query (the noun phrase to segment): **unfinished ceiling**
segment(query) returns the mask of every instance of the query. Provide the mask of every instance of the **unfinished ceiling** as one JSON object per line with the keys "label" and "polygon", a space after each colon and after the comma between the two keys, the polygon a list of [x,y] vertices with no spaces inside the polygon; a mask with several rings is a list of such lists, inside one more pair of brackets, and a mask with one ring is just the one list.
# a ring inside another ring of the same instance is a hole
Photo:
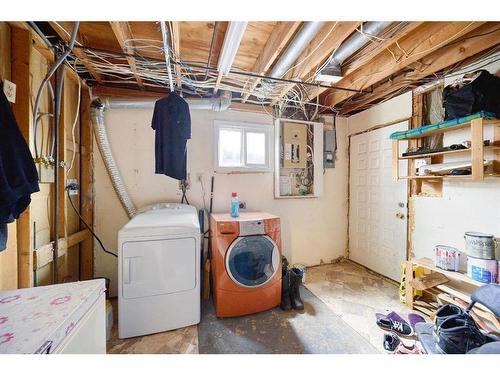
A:
{"label": "unfinished ceiling", "polygon": [[[499,53],[500,43],[500,22],[391,22],[377,36],[363,31],[369,23],[357,22],[321,22],[306,44],[299,45],[301,34],[310,22],[248,22],[228,74],[222,74],[217,68],[230,22],[190,22],[164,22],[164,33],[160,22],[81,22],[73,55],[73,68],[98,92],[120,95],[153,95],[166,92],[171,87],[187,96],[212,96],[220,90],[230,90],[233,94],[233,102],[271,106],[283,109],[288,106],[317,109],[322,112],[354,113],[409,89],[437,79],[480,57]],[[319,72],[330,62],[336,51],[344,48],[358,33],[367,40],[341,62],[341,78],[334,83],[321,82],[317,80]],[[68,41],[73,27],[73,22],[38,22],[39,26],[50,40]],[[299,51],[291,63],[283,65],[284,56],[292,47]],[[283,71],[278,74],[274,69],[279,63]],[[170,75],[167,68],[167,59],[170,66]]]}

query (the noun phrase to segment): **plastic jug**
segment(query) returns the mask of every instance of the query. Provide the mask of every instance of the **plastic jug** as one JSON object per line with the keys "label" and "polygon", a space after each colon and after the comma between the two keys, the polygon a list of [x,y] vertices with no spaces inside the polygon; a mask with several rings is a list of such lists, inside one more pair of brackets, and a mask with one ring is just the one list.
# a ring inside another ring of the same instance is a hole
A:
{"label": "plastic jug", "polygon": [[233,192],[232,195],[231,204],[231,208],[230,215],[235,218],[239,216],[239,200],[238,196],[236,192]]}

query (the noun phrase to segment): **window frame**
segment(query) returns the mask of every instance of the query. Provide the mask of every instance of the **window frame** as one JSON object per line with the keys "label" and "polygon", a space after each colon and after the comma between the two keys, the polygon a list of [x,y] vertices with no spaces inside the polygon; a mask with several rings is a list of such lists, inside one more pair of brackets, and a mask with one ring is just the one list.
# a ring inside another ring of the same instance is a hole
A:
{"label": "window frame", "polygon": [[[213,162],[215,171],[221,173],[252,173],[273,172],[274,168],[274,126],[270,124],[249,123],[245,122],[214,120],[214,143]],[[240,158],[241,166],[219,166],[219,137],[221,129],[238,130],[242,132],[241,156]],[[261,133],[265,135],[266,147],[265,149],[266,153],[265,158],[266,160],[264,165],[247,163],[247,133]]]}

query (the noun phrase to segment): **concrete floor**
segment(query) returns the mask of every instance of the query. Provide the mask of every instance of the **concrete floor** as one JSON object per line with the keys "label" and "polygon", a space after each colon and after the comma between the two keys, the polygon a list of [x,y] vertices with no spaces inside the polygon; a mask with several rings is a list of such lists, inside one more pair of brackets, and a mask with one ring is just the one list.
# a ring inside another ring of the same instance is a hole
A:
{"label": "concrete floor", "polygon": [[[348,261],[337,263],[308,268],[306,276],[306,287],[316,296],[336,315],[351,328],[359,334],[367,344],[371,344],[374,350],[383,353],[382,340],[384,332],[377,327],[374,316],[375,312],[383,312],[387,310],[393,310],[405,316],[410,310],[399,301],[398,290],[397,286],[353,263]],[[117,338],[117,315],[115,310],[115,324],[113,328],[112,338],[108,341],[107,350],[110,354],[153,353],[164,354],[173,353],[177,354],[182,353],[194,354],[199,352],[198,335],[198,330],[196,326],[187,327],[177,330],[146,336],[122,340]],[[309,318],[313,324],[315,318],[312,314]],[[352,352],[351,348],[346,348],[346,352]]]}
{"label": "concrete floor", "polygon": [[[349,261],[343,261],[339,263],[309,268],[306,275],[306,287],[326,304],[345,322],[373,345],[381,353],[385,352],[382,346],[384,331],[377,327],[374,313],[381,312],[395,311],[405,319],[408,313],[413,312],[400,302],[398,286],[354,263]],[[403,340],[408,343],[413,340]]]}

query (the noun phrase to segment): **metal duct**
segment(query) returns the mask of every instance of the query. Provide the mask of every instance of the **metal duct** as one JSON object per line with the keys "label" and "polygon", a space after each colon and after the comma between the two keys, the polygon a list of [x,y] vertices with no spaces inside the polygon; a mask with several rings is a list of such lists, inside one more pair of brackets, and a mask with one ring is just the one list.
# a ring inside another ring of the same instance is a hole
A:
{"label": "metal duct", "polygon": [[313,21],[315,22],[305,22],[283,54],[274,67],[270,74],[271,77],[276,78],[282,78],[305,49],[320,30],[324,26],[325,22]]}
{"label": "metal duct", "polygon": [[[218,112],[226,111],[231,104],[232,94],[230,91],[221,91],[219,97],[205,98],[187,98],[186,101],[188,103],[190,110],[210,110]],[[153,109],[155,104],[156,99],[152,98],[135,100],[125,99],[105,99],[105,107],[112,109]]]}
{"label": "metal duct", "polygon": [[112,183],[114,189],[129,218],[131,218],[138,212],[132,201],[124,184],[113,157],[109,143],[104,121],[104,105],[101,103],[96,101],[92,103],[91,110],[91,115],[95,137],[107,171]]}
{"label": "metal duct", "polygon": [[393,22],[365,22],[362,26],[362,32],[364,33],[356,32],[344,41],[337,49],[331,57],[326,67],[322,69],[321,74],[324,75],[338,77],[342,77],[341,66],[345,60],[367,44],[367,43],[371,41],[370,36],[377,36],[389,26]]}

